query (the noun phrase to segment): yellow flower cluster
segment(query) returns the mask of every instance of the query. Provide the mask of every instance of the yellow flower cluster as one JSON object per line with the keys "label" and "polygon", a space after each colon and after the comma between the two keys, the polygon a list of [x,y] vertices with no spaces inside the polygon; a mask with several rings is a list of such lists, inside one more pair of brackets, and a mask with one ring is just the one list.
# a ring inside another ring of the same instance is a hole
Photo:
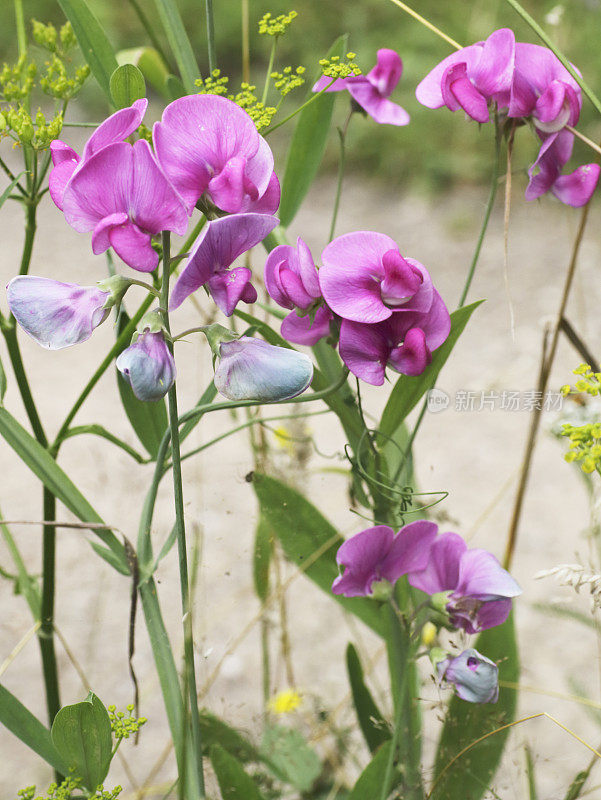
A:
{"label": "yellow flower cluster", "polygon": [[360,67],[353,62],[357,55],[352,52],[346,54],[346,60],[341,60],[340,56],[333,56],[329,59],[326,58],[320,59],[319,63],[324,76],[332,78],[346,78],[352,76],[357,76],[362,74]]}
{"label": "yellow flower cluster", "polygon": [[133,716],[134,704],[130,704],[126,707],[127,717],[124,712],[117,712],[115,704],[108,706],[108,712],[114,737],[118,740],[127,739],[133,734],[138,733],[141,727],[147,722],[147,718],[143,717],[137,718]]}
{"label": "yellow flower cluster", "polygon": [[46,73],[40,80],[40,85],[43,91],[47,94],[58,99],[68,100],[78,93],[90,73],[90,67],[86,65],[76,69],[73,77],[68,77],[66,68],[64,63],[58,56],[54,55],[51,61],[46,62]]}
{"label": "yellow flower cluster", "polygon": [[270,76],[274,81],[274,88],[284,97],[292,90],[303,85],[305,81],[303,76],[306,70],[304,66],[298,66],[294,71],[291,66],[286,66],[282,72],[273,71]]}
{"label": "yellow flower cluster", "polygon": [[239,92],[235,94],[228,94],[229,77],[221,75],[220,70],[216,69],[205,79],[199,79],[195,82],[199,89],[199,94],[207,94],[223,96],[234,102],[247,112],[259,130],[268,126],[277,109],[263,104],[255,94],[256,86],[246,83],[242,83]]}
{"label": "yellow flower cluster", "polygon": [[[577,426],[567,423],[562,426],[561,435],[567,437],[570,441],[569,449],[565,455],[565,460],[569,462],[578,462],[585,473],[590,474],[596,470],[601,471],[601,422],[592,422]],[[590,365],[582,364],[573,371],[575,375],[579,376],[573,387],[568,384],[561,387],[561,393],[565,396],[575,393],[587,394],[596,398],[601,392],[601,373],[593,371]]]}
{"label": "yellow flower cluster", "polygon": [[259,34],[278,37],[286,33],[288,27],[297,16],[297,12],[293,10],[288,13],[273,17],[271,13],[266,13],[261,19],[258,24]]}
{"label": "yellow flower cluster", "polygon": [[0,135],[6,135],[12,130],[21,142],[29,145],[38,151],[48,148],[51,142],[59,136],[62,129],[63,121],[62,113],[58,113],[54,118],[48,121],[39,109],[34,118],[21,105],[17,109],[10,107],[0,113]]}
{"label": "yellow flower cluster", "polygon": [[289,689],[278,693],[271,698],[268,702],[268,709],[275,714],[280,714],[289,713],[295,710],[301,705],[302,699],[299,693],[293,689]]}

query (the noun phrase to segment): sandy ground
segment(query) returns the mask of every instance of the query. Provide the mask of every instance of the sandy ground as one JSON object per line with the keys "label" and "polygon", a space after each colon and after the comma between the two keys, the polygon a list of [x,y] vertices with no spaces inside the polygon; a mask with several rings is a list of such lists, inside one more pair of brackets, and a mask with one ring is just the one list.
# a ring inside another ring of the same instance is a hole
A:
{"label": "sandy ground", "polygon": [[[516,188],[510,231],[509,283],[516,318],[513,338],[503,278],[502,208],[495,212],[470,297],[488,299],[470,324],[438,384],[452,399],[446,412],[427,415],[415,452],[422,489],[449,491],[443,509],[451,521],[444,525],[502,556],[529,413],[524,411],[487,410],[456,411],[454,398],[459,391],[525,391],[534,390],[544,321],[556,308],[578,214],[551,201],[526,205]],[[254,464],[243,432],[184,464],[187,519],[202,532],[203,552],[195,609],[198,684],[202,687],[226,653],[218,676],[204,703],[256,736],[261,712],[260,633],[249,570],[257,503],[244,477]],[[561,597],[574,602],[573,592],[533,578],[538,569],[589,558],[587,497],[576,471],[562,460],[562,447],[545,432],[537,446],[513,572],[525,591],[516,606],[525,690],[520,701],[521,715],[546,710],[595,746],[600,728],[580,705],[544,693],[571,693],[570,678],[577,678],[595,701],[600,701],[599,648],[591,630],[541,615],[532,604]],[[132,697],[127,671],[128,582],[95,556],[84,532],[59,532],[56,622],[91,686],[104,702],[125,706]],[[486,190],[450,195],[434,203],[351,179],[347,182],[337,233],[366,227],[388,233],[398,241],[402,252],[424,262],[449,305],[455,305],[466,272],[485,201]],[[361,625],[352,625],[329,599],[303,577],[292,581],[287,595],[294,669],[298,686],[305,691],[308,716],[317,703],[333,709],[348,694],[343,657],[347,641],[354,641],[367,659],[376,654],[379,644]],[[138,516],[152,466],[136,466],[126,455],[101,439],[85,437],[66,442],[59,461],[100,514],[135,541]],[[562,798],[573,775],[590,760],[585,747],[546,719],[526,723],[514,732],[494,788],[503,800],[524,798],[524,742],[532,744],[539,775],[541,800]],[[114,334],[107,323],[86,345],[50,354],[22,336],[23,355],[46,428],[51,436],[111,342]],[[49,201],[40,208],[40,228],[30,272],[85,284],[103,278],[104,260],[91,254],[88,237],[74,233]],[[108,783],[120,782],[129,790],[142,785],[169,738],[143,616],[139,618],[135,664],[140,683],[142,712],[150,719],[137,748],[127,743],[122,748],[136,785],[132,786],[117,760]],[[348,536],[361,529],[361,522],[349,511],[344,477],[323,470],[336,466],[345,439],[331,416],[312,418],[308,424],[322,455],[312,454],[302,479],[311,499]],[[601,254],[601,232],[597,207],[584,244],[569,315],[594,351],[601,351],[599,258]],[[5,444],[0,444],[0,506],[6,519],[41,519],[41,490]],[[0,797],[10,800],[21,786],[49,781],[49,771],[19,742],[4,729],[0,733]],[[2,682],[41,718],[45,716],[38,647],[33,639],[2,673]],[[139,446],[117,401],[115,375],[109,370],[78,415],[76,423],[100,422],[134,446]],[[198,342],[178,347],[180,409],[193,405],[212,376],[206,345]],[[0,663],[32,627],[28,609],[8,581],[1,581]],[[290,234],[302,234],[317,255],[324,246],[333,186],[317,184]],[[181,644],[177,559],[173,551],[157,572],[161,602],[174,646]],[[2,211],[3,281],[16,273],[20,248],[20,208],[8,204]],[[63,704],[82,699],[86,690],[63,648],[58,646]],[[40,531],[33,526],[14,526],[14,535],[32,571],[40,569]],[[167,480],[160,495],[153,530],[155,543],[164,540],[172,521]],[[580,357],[563,342],[552,378],[553,389],[567,382]],[[190,438],[196,445],[233,425],[228,414],[214,414]],[[288,685],[277,649],[277,614],[269,613],[273,626],[274,689]],[[6,407],[25,423],[25,416],[10,370]],[[197,323],[197,312],[186,303],[173,323],[178,331]],[[366,391],[368,411],[375,414],[385,405],[386,388]],[[383,706],[390,708],[381,658],[374,679]],[[167,786],[173,771],[169,761],[154,782]],[[4,544],[0,544],[0,566],[13,569]],[[346,705],[337,718],[343,726],[354,722]],[[436,728],[427,728],[426,749],[431,755]],[[438,696],[426,678],[424,692],[435,700]],[[275,458],[281,467],[288,458],[281,451]]]}

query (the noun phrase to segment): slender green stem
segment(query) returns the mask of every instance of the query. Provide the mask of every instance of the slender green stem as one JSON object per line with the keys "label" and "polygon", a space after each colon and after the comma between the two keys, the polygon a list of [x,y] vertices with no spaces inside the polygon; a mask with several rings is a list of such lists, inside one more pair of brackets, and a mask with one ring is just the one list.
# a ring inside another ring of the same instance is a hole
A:
{"label": "slender green stem", "polygon": [[332,241],[334,237],[335,231],[341,196],[344,173],[346,156],[345,142],[349,124],[353,113],[352,109],[348,115],[343,128],[338,130],[340,145],[340,152],[336,192],[328,241]]}
{"label": "slender green stem", "polygon": [[[54,719],[60,708],[58,677],[54,640],[55,571],[56,555],[56,529],[54,525],[43,525],[42,584],[41,607],[41,626],[38,634],[40,643],[49,725],[51,726]],[[43,519],[50,521],[56,519],[56,497],[44,486],[43,493]]]}
{"label": "slender green stem", "polygon": [[[204,779],[202,761],[202,748],[194,660],[192,613],[190,602],[190,590],[188,570],[181,462],[176,384],[174,383],[168,393],[169,427],[170,432],[174,499],[179,560],[180,584],[184,632],[185,683],[188,689],[193,751],[197,768],[199,785],[204,798]],[[164,262],[161,303],[166,329],[169,334],[169,316],[167,312],[169,301],[170,251],[170,232],[162,232]],[[173,345],[167,340],[168,347],[173,353]]]}
{"label": "slender green stem", "polygon": [[19,274],[22,275],[27,274],[31,260],[34,242],[37,226],[36,218],[37,206],[36,200],[30,198],[25,205],[26,222],[25,231],[25,237],[20,267]]}
{"label": "slender green stem", "polygon": [[499,182],[501,136],[500,126],[495,112],[495,142],[492,173],[488,199],[478,238],[470,266],[457,308],[461,308],[465,303],[474,275],[489,222],[497,193]]}
{"label": "slender green stem", "polygon": [[13,320],[4,324],[2,329],[13,370],[25,409],[34,435],[37,441],[46,447],[47,443],[46,436],[41,423],[26,375],[17,338],[16,324]]}
{"label": "slender green stem", "polygon": [[268,66],[267,69],[262,97],[262,102],[264,106],[266,103],[271,76],[273,70],[273,66],[274,62],[277,43],[277,37],[274,37],[272,42]]}
{"label": "slender green stem", "polygon": [[214,18],[213,13],[213,0],[205,0],[207,33],[207,48],[208,54],[209,70],[211,73],[217,68],[215,48]]}
{"label": "slender green stem", "polygon": [[[16,177],[5,162],[0,158],[0,167],[5,173],[9,179],[11,183],[15,181]],[[15,186],[20,192],[24,197],[27,197],[27,193],[25,189],[17,182]]]}
{"label": "slender green stem", "polygon": [[14,6],[16,23],[18,51],[20,57],[26,55],[27,51],[27,42],[25,24],[22,0],[14,0]]}
{"label": "slender green stem", "polygon": [[558,48],[542,28],[534,19],[520,4],[517,0],[505,0],[525,21],[546,45],[556,56],[574,79],[578,83],[582,90],[599,114],[601,114],[601,101],[597,97],[589,86],[562,52]]}
{"label": "slender green stem", "polygon": [[293,112],[286,117],[277,124],[268,128],[263,134],[265,136],[269,135],[282,126],[316,100],[337,80],[334,78],[320,91],[315,93],[306,101]]}

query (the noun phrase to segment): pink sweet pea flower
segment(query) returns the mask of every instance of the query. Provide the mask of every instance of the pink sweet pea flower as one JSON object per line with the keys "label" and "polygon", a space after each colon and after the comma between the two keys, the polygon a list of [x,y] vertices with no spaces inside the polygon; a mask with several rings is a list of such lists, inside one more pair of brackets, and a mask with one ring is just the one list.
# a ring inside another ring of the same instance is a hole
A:
{"label": "pink sweet pea flower", "polygon": [[9,308],[22,329],[40,345],[51,350],[57,350],[83,342],[90,338],[94,329],[104,322],[110,313],[110,304],[111,293],[96,287],[84,287],[74,284],[68,284],[41,277],[23,275],[13,278],[7,286],[7,296]]}
{"label": "pink sweet pea flower", "polygon": [[436,536],[437,526],[433,523],[421,520],[405,525],[396,535],[391,527],[381,525],[367,529],[345,541],[339,549],[336,558],[338,565],[344,567],[344,573],[335,579],[332,586],[333,593],[347,597],[366,596],[372,595],[376,584],[385,581],[392,586],[403,574],[424,568],[428,561],[430,548]]}
{"label": "pink sweet pea flower", "polygon": [[97,151],[76,170],[67,184],[62,199],[66,221],[78,232],[92,231],[92,249],[95,254],[103,253],[111,246],[124,262],[136,270],[147,272],[154,270],[160,258],[151,245],[151,238],[165,229],[183,235],[186,231],[188,219],[183,203],[158,166],[147,142],[139,139],[133,146],[124,142],[110,144]]}
{"label": "pink sweet pea flower", "polygon": [[411,376],[420,375],[432,361],[432,352],[446,340],[450,331],[450,315],[438,292],[434,289],[432,305],[427,313],[409,312],[395,313],[387,320],[374,324],[366,324],[343,319],[341,323],[339,348],[342,359],[353,374],[364,381],[373,385],[383,385],[385,377],[385,370],[387,366],[400,373]]}
{"label": "pink sweet pea flower", "polygon": [[525,194],[526,200],[535,200],[550,190],[561,202],[574,207],[583,206],[589,201],[596,187],[600,172],[600,165],[593,163],[581,166],[570,174],[562,175],[562,169],[572,155],[574,136],[568,131],[564,130],[547,136],[540,134],[543,139],[543,143],[536,161],[528,170],[530,180]]}
{"label": "pink sweet pea flower", "polygon": [[273,154],[265,139],[261,137],[249,115],[235,103],[221,96],[207,95],[189,95],[174,101],[165,108],[161,122],[156,123],[153,130],[154,146],[160,166],[184,201],[190,215],[196,203],[205,192],[216,206],[230,214],[249,211],[273,215],[279,206],[280,194],[279,182],[275,174]]}
{"label": "pink sweet pea flower", "polygon": [[399,82],[402,72],[402,61],[395,51],[388,49],[379,49],[377,55],[377,64],[366,76],[361,75],[338,79],[332,83],[332,79],[326,76],[322,76],[313,87],[313,92],[318,92],[327,87],[326,91],[333,92],[347,90],[358,105],[378,123],[402,126],[407,125],[410,120],[409,114],[401,107],[388,99]]}
{"label": "pink sweet pea flower", "polygon": [[207,224],[196,241],[186,265],[173,289],[170,300],[170,309],[175,309],[192,293],[205,284],[216,303],[226,316],[231,316],[238,302],[254,303],[257,298],[257,293],[251,282],[252,275],[251,270],[245,267],[229,269],[238,257],[263,240],[280,223],[276,217],[255,213],[247,213],[228,216],[214,220]]}
{"label": "pink sweet pea flower", "polygon": [[574,126],[578,121],[582,105],[581,88],[559,60],[549,49],[538,45],[517,42],[515,53],[515,69],[509,101],[508,116],[514,118],[531,118],[537,129],[544,133],[553,133],[559,131],[567,124]]}
{"label": "pink sweet pea flower", "polygon": [[319,272],[319,282],[324,298],[332,311],[345,319],[365,323],[375,323],[388,319],[396,312],[428,312],[434,299],[434,287],[425,267],[413,259],[404,258],[399,252],[396,243],[386,235],[370,231],[360,231],[339,236],[326,246],[322,254],[322,266]]}
{"label": "pink sweet pea flower", "polygon": [[67,144],[59,140],[54,140],[50,146],[52,160],[54,167],[49,176],[49,192],[54,202],[60,210],[63,210],[62,199],[67,183],[77,169],[96,153],[108,145],[118,142],[122,142],[138,128],[145,113],[148,103],[147,99],[141,99],[134,102],[132,106],[118,111],[106,119],[93,133],[86,144],[81,157]]}
{"label": "pink sweet pea flower", "polygon": [[143,402],[156,401],[165,396],[175,381],[176,373],[175,361],[165,341],[163,331],[156,331],[146,330],[138,336],[137,340],[120,354],[116,361],[116,366],[130,385],[136,397]]}
{"label": "pink sweet pea flower", "polygon": [[409,584],[431,595],[445,594],[445,606],[452,624],[471,634],[499,625],[507,619],[512,605],[512,598],[522,593],[520,587],[492,554],[482,549],[469,549],[461,537],[453,533],[444,533],[433,542],[427,566],[419,571],[412,571],[409,575]]}
{"label": "pink sweet pea flower", "polygon": [[487,40],[461,49],[447,57],[426,76],[417,87],[416,94],[418,101],[424,106],[434,109],[445,106],[452,111],[462,108],[471,118],[481,123],[489,122],[489,103],[496,102],[501,106],[507,103],[514,75],[515,53],[516,48],[514,33],[509,29],[501,29],[492,33]]}
{"label": "pink sweet pea flower", "polygon": [[329,333],[333,316],[329,309],[316,305],[322,296],[316,267],[309,248],[299,236],[296,248],[284,244],[273,249],[267,258],[264,276],[266,289],[271,297],[281,306],[288,309],[297,308],[309,313],[300,315],[293,311],[283,320],[281,328],[282,336],[291,342],[312,346]]}

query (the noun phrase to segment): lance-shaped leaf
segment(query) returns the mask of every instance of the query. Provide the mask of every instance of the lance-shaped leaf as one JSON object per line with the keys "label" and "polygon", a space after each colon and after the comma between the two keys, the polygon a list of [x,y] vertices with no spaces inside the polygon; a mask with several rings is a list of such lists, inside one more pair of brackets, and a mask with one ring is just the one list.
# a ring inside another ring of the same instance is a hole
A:
{"label": "lance-shaped leaf", "polygon": [[375,753],[382,744],[391,738],[391,734],[388,724],[381,713],[364,681],[363,670],[356,649],[350,643],[347,648],[346,656],[347,668],[353,701],[361,730],[371,752]]}
{"label": "lance-shaped leaf", "polygon": [[238,760],[219,745],[214,745],[210,751],[210,759],[218,781],[223,800],[265,800],[263,796],[250,776],[246,773]]}
{"label": "lance-shaped leaf", "polygon": [[369,764],[365,768],[359,777],[354,787],[348,797],[348,800],[372,800],[381,796],[382,788],[382,784],[390,756],[391,742],[385,742],[376,753]]}

